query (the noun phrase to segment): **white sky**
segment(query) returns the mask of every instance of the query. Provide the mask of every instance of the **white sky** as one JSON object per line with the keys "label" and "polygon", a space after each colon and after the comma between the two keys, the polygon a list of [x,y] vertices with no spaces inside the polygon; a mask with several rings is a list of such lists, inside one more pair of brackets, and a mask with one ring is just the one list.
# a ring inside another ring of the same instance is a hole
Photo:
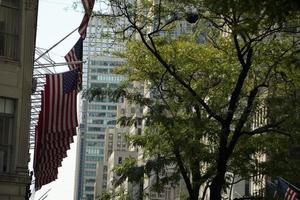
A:
{"label": "white sky", "polygon": [[[48,49],[80,25],[84,13],[74,11],[71,7],[74,0],[39,0],[38,18],[37,35],[36,46],[43,48]],[[34,193],[31,199],[37,200],[47,191],[51,188],[51,189],[46,200],[73,200],[75,173],[76,139],[75,137],[70,149],[67,153],[68,157],[63,160],[62,165],[59,169],[58,178],[57,180],[47,185],[42,187],[42,189]],[[75,44],[79,37],[77,31],[52,50],[50,52],[52,59],[57,62],[64,62],[64,56]],[[57,71],[66,71],[67,67],[58,67]]]}

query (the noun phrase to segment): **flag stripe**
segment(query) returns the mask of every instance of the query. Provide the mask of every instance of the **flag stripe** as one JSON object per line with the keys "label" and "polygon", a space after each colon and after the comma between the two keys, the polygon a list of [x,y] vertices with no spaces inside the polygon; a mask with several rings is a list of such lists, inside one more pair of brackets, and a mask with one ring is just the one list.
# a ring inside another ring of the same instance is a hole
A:
{"label": "flag stripe", "polygon": [[[57,115],[58,113],[57,120],[57,125],[58,129],[57,132],[61,132],[63,131],[62,124],[63,106],[64,108],[63,101],[64,96],[62,91],[63,89],[63,84],[59,84],[58,87],[58,108],[57,113],[58,111]],[[59,76],[59,82],[62,83],[62,76]]]}
{"label": "flag stripe", "polygon": [[89,15],[91,15],[92,11],[94,6],[95,0],[82,0],[82,3],[86,13]]}
{"label": "flag stripe", "polygon": [[80,25],[78,29],[78,31],[82,38],[85,39],[88,25],[89,20],[89,16],[86,14],[85,14]]}

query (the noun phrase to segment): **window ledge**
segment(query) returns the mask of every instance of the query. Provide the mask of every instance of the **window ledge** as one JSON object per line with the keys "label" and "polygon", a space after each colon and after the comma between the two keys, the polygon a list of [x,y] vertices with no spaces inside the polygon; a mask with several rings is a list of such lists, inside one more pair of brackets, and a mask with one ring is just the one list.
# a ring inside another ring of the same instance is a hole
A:
{"label": "window ledge", "polygon": [[30,180],[30,175],[23,175],[23,174],[21,175],[13,173],[5,173],[1,172],[0,175],[0,183],[7,182],[14,182],[18,183],[19,182],[24,183],[28,183]]}
{"label": "window ledge", "polygon": [[0,56],[0,62],[9,63],[10,64],[19,65],[20,62],[11,58],[3,56]]}

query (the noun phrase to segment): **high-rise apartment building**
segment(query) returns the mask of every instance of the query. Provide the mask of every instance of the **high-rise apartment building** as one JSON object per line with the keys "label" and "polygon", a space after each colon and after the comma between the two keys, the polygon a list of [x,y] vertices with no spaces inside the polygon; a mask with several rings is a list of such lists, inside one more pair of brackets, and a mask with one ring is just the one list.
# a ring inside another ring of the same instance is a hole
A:
{"label": "high-rise apartment building", "polygon": [[105,139],[104,161],[101,161],[97,163],[96,179],[94,191],[94,195],[96,200],[100,199],[104,191],[109,192],[116,189],[114,185],[113,186],[113,181],[119,178],[112,170],[117,164],[120,164],[128,157],[138,158],[138,150],[134,147],[129,145],[125,138],[125,134],[133,135],[137,134],[141,135],[142,129],[142,121],[141,117],[142,113],[142,109],[138,106],[132,105],[125,99],[123,103],[118,106],[116,119],[123,117],[131,117],[136,118],[136,122],[130,126],[120,126],[120,122],[116,124],[115,128],[109,128],[106,130]]}
{"label": "high-rise apartment building", "polygon": [[1,0],[0,3],[0,200],[12,200],[29,199],[28,194],[31,181],[28,168],[28,164],[30,157],[29,152],[30,112],[31,110],[30,97],[32,90],[32,77],[37,18],[38,0]]}
{"label": "high-rise apartment building", "polygon": [[[78,142],[76,168],[75,193],[75,200],[85,199],[88,200],[93,199],[94,186],[96,175],[96,162],[104,160],[104,148],[105,132],[108,127],[114,127],[116,120],[116,113],[118,102],[114,102],[112,98],[106,96],[90,101],[83,97],[79,106],[80,117],[79,115],[80,127],[78,137]],[[105,34],[113,34],[113,29],[109,27],[100,19],[95,17],[90,19],[86,41],[84,41],[83,58],[86,62],[83,67],[83,90],[91,88],[108,88],[112,89],[118,87],[118,84],[123,80],[123,76],[117,75],[113,73],[113,69],[121,64],[125,61],[112,55],[112,52],[122,49],[123,45],[110,38],[102,37]]]}

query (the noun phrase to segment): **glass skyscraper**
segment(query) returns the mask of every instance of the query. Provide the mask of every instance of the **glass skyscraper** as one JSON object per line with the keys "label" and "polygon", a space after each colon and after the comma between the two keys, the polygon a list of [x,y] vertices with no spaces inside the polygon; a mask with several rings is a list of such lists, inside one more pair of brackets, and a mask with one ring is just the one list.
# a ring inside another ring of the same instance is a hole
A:
{"label": "glass skyscraper", "polygon": [[[83,199],[88,200],[93,200],[93,195],[96,173],[96,163],[103,160],[104,156],[104,150],[105,132],[106,128],[115,126],[116,120],[116,113],[118,102],[114,102],[110,97],[107,96],[102,98],[98,98],[92,101],[82,98],[79,105],[79,118],[80,126],[78,136],[76,167],[75,191],[74,198],[75,200],[79,200]],[[124,49],[123,44],[117,42],[111,38],[101,37],[105,34],[113,34],[112,29],[108,27],[98,18],[91,18],[89,24],[87,37],[84,42],[83,53],[83,58],[86,62],[83,67],[83,91],[87,89],[96,87],[113,89],[118,87],[118,84],[123,80],[122,76],[113,73],[113,69],[125,62],[120,58],[113,56],[112,52],[114,51]]]}

